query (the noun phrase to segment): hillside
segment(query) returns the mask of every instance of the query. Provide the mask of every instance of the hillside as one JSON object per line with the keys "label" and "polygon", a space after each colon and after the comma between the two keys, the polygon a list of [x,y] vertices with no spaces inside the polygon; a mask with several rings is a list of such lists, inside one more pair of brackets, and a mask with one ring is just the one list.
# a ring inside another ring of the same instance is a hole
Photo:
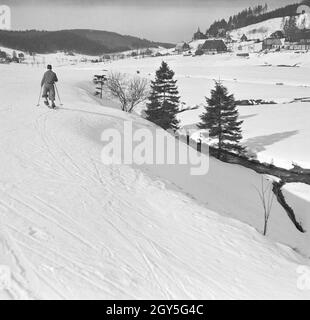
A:
{"label": "hillside", "polygon": [[85,29],[78,30],[74,30],[68,31],[73,33],[84,37],[90,40],[103,45],[113,52],[118,51],[126,51],[132,49],[144,48],[149,47],[158,47],[158,46],[166,48],[171,48],[175,46],[173,44],[157,42],[152,42],[148,40],[135,37],[127,35],[121,35],[117,33],[104,31]]}
{"label": "hillside", "polygon": [[100,55],[104,53],[110,53],[135,49],[160,46],[169,48],[174,46],[170,44],[160,43],[153,42],[135,37],[130,36],[126,36],[111,32],[95,30],[72,30],[50,31],[38,31],[34,30],[26,31],[8,31],[0,30],[0,44],[1,46],[28,52],[43,53],[51,53],[59,51],[70,51],[83,54],[94,55]]}
{"label": "hillside", "polygon": [[305,0],[298,3],[294,3],[290,5],[273,10],[269,11],[267,5],[263,6],[259,5],[255,7],[250,7],[228,18],[227,20],[223,19],[214,22],[207,30],[206,34],[210,36],[220,36],[227,32],[237,29],[243,28],[260,23],[263,23],[269,20],[286,17],[292,16],[296,15],[297,7],[302,3],[309,5],[310,1],[309,0]]}
{"label": "hillside", "polygon": [[[113,128],[122,133],[124,121],[132,121],[134,130],[139,128],[156,130],[152,124],[134,115],[128,115],[116,109],[108,108],[93,100],[85,88],[94,70],[74,66],[58,67],[57,72],[61,81],[59,87],[65,106],[55,111],[35,107],[38,83],[43,70],[21,65],[0,65],[0,72],[7,81],[1,86],[0,153],[0,264],[9,266],[13,276],[11,288],[0,292],[0,298],[51,299],[105,298],[160,299],[233,299],[278,298],[309,299],[309,293],[297,290],[297,267],[309,262],[287,246],[274,243],[273,238],[280,241],[286,238],[293,248],[307,249],[306,239],[296,231],[279,205],[275,206],[271,223],[272,237],[267,239],[248,225],[224,216],[238,215],[249,221],[260,222],[261,212],[253,184],[259,185],[261,177],[249,170],[236,166],[226,165],[211,158],[210,173],[206,176],[194,177],[189,175],[188,166],[155,166],[104,165],[100,157],[104,143],[99,139],[103,130]],[[188,152],[184,145],[181,150]]]}
{"label": "hillside", "polygon": [[244,33],[250,41],[252,39],[254,40],[258,39],[263,40],[269,37],[270,37],[270,35],[279,30],[283,30],[284,22],[284,18],[275,18],[266,21],[254,24],[241,28],[230,31],[229,33],[232,39],[236,40],[240,40],[240,39]]}
{"label": "hillside", "polygon": [[[285,23],[290,18],[288,17],[283,17],[271,19],[266,21],[254,24],[241,28],[233,30],[229,33],[232,39],[239,40],[244,33],[248,39],[258,39],[262,40],[267,38],[271,36],[275,32],[280,30],[283,31],[284,29]],[[296,26],[301,30],[310,28],[310,14],[305,13],[296,17]]]}

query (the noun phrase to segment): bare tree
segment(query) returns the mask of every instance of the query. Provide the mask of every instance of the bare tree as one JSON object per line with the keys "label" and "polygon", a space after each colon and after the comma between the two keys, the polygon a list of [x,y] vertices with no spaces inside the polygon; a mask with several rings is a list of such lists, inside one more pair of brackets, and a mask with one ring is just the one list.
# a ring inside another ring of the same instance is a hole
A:
{"label": "bare tree", "polygon": [[128,88],[128,94],[129,108],[128,112],[132,112],[135,107],[139,104],[143,102],[147,99],[149,94],[148,81],[144,78],[138,77],[134,77],[129,81]]}
{"label": "bare tree", "polygon": [[257,191],[261,200],[264,212],[264,227],[263,234],[265,237],[267,233],[268,223],[270,216],[274,200],[274,194],[272,188],[272,184],[269,185],[264,183],[264,178],[262,177],[261,181],[261,185],[260,189],[256,187],[255,188]]}
{"label": "bare tree", "polygon": [[127,108],[126,89],[127,83],[126,85],[125,77],[120,73],[110,73],[106,84],[109,91],[112,96],[116,98],[120,101],[122,110],[125,111]]}
{"label": "bare tree", "polygon": [[118,99],[121,105],[122,112],[123,111],[131,113],[137,105],[145,101],[148,97],[149,90],[148,89],[148,82],[145,78],[137,77],[129,78],[124,74],[116,72],[118,73],[110,73],[107,82],[107,86],[108,90],[112,96]]}

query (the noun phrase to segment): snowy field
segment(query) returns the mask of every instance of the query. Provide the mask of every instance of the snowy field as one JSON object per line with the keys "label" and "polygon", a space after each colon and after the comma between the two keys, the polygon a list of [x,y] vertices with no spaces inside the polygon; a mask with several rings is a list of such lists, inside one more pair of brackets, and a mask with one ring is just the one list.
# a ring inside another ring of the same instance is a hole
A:
{"label": "snowy field", "polygon": [[[298,232],[278,203],[274,204],[267,237],[262,237],[263,214],[256,188],[261,184],[261,176],[242,167],[230,165],[211,159],[209,173],[205,176],[190,177],[187,166],[104,166],[99,158],[104,143],[99,140],[103,129],[115,128],[122,132],[124,120],[132,120],[135,128],[155,129],[153,125],[135,115],[124,114],[118,110],[117,105],[105,100],[99,103],[88,92],[93,74],[107,68],[134,74],[139,70],[141,75],[152,78],[162,59],[152,59],[119,61],[108,65],[74,65],[55,68],[60,80],[59,87],[64,106],[55,111],[36,106],[43,68],[18,65],[0,65],[0,265],[9,266],[12,273],[12,285],[6,290],[0,291],[0,298],[54,299],[121,299],[125,298],[144,299],[310,299],[310,292],[298,290],[298,267],[309,264],[309,234]],[[258,67],[266,61],[274,64],[284,60],[294,64],[298,58],[292,55],[260,57],[249,60],[237,60],[228,55],[218,57],[170,57],[166,60],[176,72],[183,101],[190,106],[202,103],[213,85],[213,79],[221,78],[237,98],[261,98],[288,99],[309,95],[310,88],[300,86],[309,83],[306,60],[310,56],[299,56],[304,64],[301,68],[287,69]],[[310,163],[309,150],[305,147],[310,130],[307,126],[310,105],[298,104],[239,108],[244,119],[245,143],[251,142],[257,148],[256,140],[260,142],[259,156],[287,162]],[[298,186],[292,185],[285,192],[300,209],[296,214],[306,230],[310,228],[308,201],[294,194]],[[198,110],[182,113],[182,125],[194,125],[198,120]],[[279,87],[274,84],[280,81],[285,82],[285,86]]]}
{"label": "snowy field", "polygon": [[[182,125],[192,129],[200,120],[199,115],[205,110],[201,105],[205,103],[205,96],[210,96],[210,91],[214,86],[214,80],[221,80],[235,96],[236,99],[262,99],[280,103],[276,105],[242,106],[239,110],[243,123],[244,144],[252,151],[256,153],[259,160],[285,167],[290,168],[293,162],[310,169],[310,150],[307,143],[310,138],[310,129],[309,125],[310,113],[310,102],[289,103],[296,98],[310,97],[310,53],[305,54],[291,53],[271,53],[267,55],[261,54],[251,54],[250,59],[237,57],[233,54],[229,54],[210,56],[193,57],[173,56],[164,58],[175,72],[178,82],[181,99],[189,107],[200,105],[199,109],[182,113],[180,118]],[[153,79],[155,70],[160,66],[162,58],[137,59],[116,61],[106,67],[110,70],[116,70],[136,75],[138,70],[141,76]],[[300,67],[292,68],[278,65],[294,65],[298,63]]]}

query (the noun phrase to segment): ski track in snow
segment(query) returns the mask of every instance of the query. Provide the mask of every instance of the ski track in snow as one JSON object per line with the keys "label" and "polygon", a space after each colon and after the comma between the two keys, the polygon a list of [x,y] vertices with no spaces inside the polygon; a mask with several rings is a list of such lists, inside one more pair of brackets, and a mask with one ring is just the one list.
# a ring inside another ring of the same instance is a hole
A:
{"label": "ski track in snow", "polygon": [[[76,81],[68,68],[58,70],[64,79],[62,90],[67,107],[54,111],[33,107],[35,82],[26,80],[34,78],[39,70],[33,70],[22,66],[0,66],[10,80],[13,76],[12,67],[27,84],[19,90],[25,101],[21,104],[19,97],[6,96],[6,92],[15,92],[15,84],[12,80],[0,88],[1,109],[10,103],[12,112],[1,113],[0,155],[0,265],[8,265],[12,272],[12,286],[4,293],[7,299],[126,299],[139,299],[164,298],[168,299],[269,298],[310,298],[309,292],[299,291],[296,286],[297,276],[296,269],[299,264],[308,264],[308,261],[289,249],[284,249],[258,234],[256,230],[244,224],[220,216],[178,190],[167,188],[165,183],[136,168],[127,166],[104,166],[100,160],[100,132],[105,128],[114,127],[121,128],[124,120],[137,118],[114,109],[105,108],[95,103],[80,89],[75,87]],[[143,122],[137,121],[137,126],[144,126]]]}

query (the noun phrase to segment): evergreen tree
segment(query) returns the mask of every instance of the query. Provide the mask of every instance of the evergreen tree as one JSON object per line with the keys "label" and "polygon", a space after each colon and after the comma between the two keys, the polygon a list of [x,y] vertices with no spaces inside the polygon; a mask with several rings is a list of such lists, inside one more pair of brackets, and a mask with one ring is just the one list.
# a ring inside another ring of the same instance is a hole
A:
{"label": "evergreen tree", "polygon": [[157,69],[155,81],[152,81],[151,86],[151,92],[149,98],[149,103],[147,104],[146,115],[146,119],[156,124],[166,130],[169,129],[177,130],[179,127],[179,122],[176,117],[176,116],[179,111],[179,107],[180,99],[178,89],[176,84],[177,82],[174,78],[174,73],[169,67],[166,62],[163,61],[158,71]]}
{"label": "evergreen tree", "polygon": [[[230,31],[234,29],[244,27],[271,19],[276,18],[290,16],[295,16],[299,3],[295,3],[281,8],[270,11],[268,11],[268,5],[259,5],[252,8],[252,7],[245,9],[238,13],[232,16],[226,21],[225,19],[223,20],[215,21],[209,28],[206,33],[212,36],[216,36],[221,28],[226,30],[224,31]],[[309,6],[310,0],[305,0]]]}
{"label": "evergreen tree", "polygon": [[289,19],[284,18],[285,20],[283,28],[286,38],[290,41],[294,41],[295,35],[298,31],[297,23],[296,21],[296,17],[294,16],[292,16],[288,18]]}
{"label": "evergreen tree", "polygon": [[201,115],[201,123],[197,126],[201,129],[209,129],[209,137],[217,139],[218,157],[221,158],[222,152],[224,150],[240,153],[244,152],[244,147],[239,144],[242,138],[241,124],[242,126],[243,121],[238,121],[239,114],[236,108],[235,100],[233,95],[229,95],[227,88],[223,86],[220,82],[216,82],[215,88],[211,92],[211,98],[206,98],[208,104],[205,108],[206,112]]}

